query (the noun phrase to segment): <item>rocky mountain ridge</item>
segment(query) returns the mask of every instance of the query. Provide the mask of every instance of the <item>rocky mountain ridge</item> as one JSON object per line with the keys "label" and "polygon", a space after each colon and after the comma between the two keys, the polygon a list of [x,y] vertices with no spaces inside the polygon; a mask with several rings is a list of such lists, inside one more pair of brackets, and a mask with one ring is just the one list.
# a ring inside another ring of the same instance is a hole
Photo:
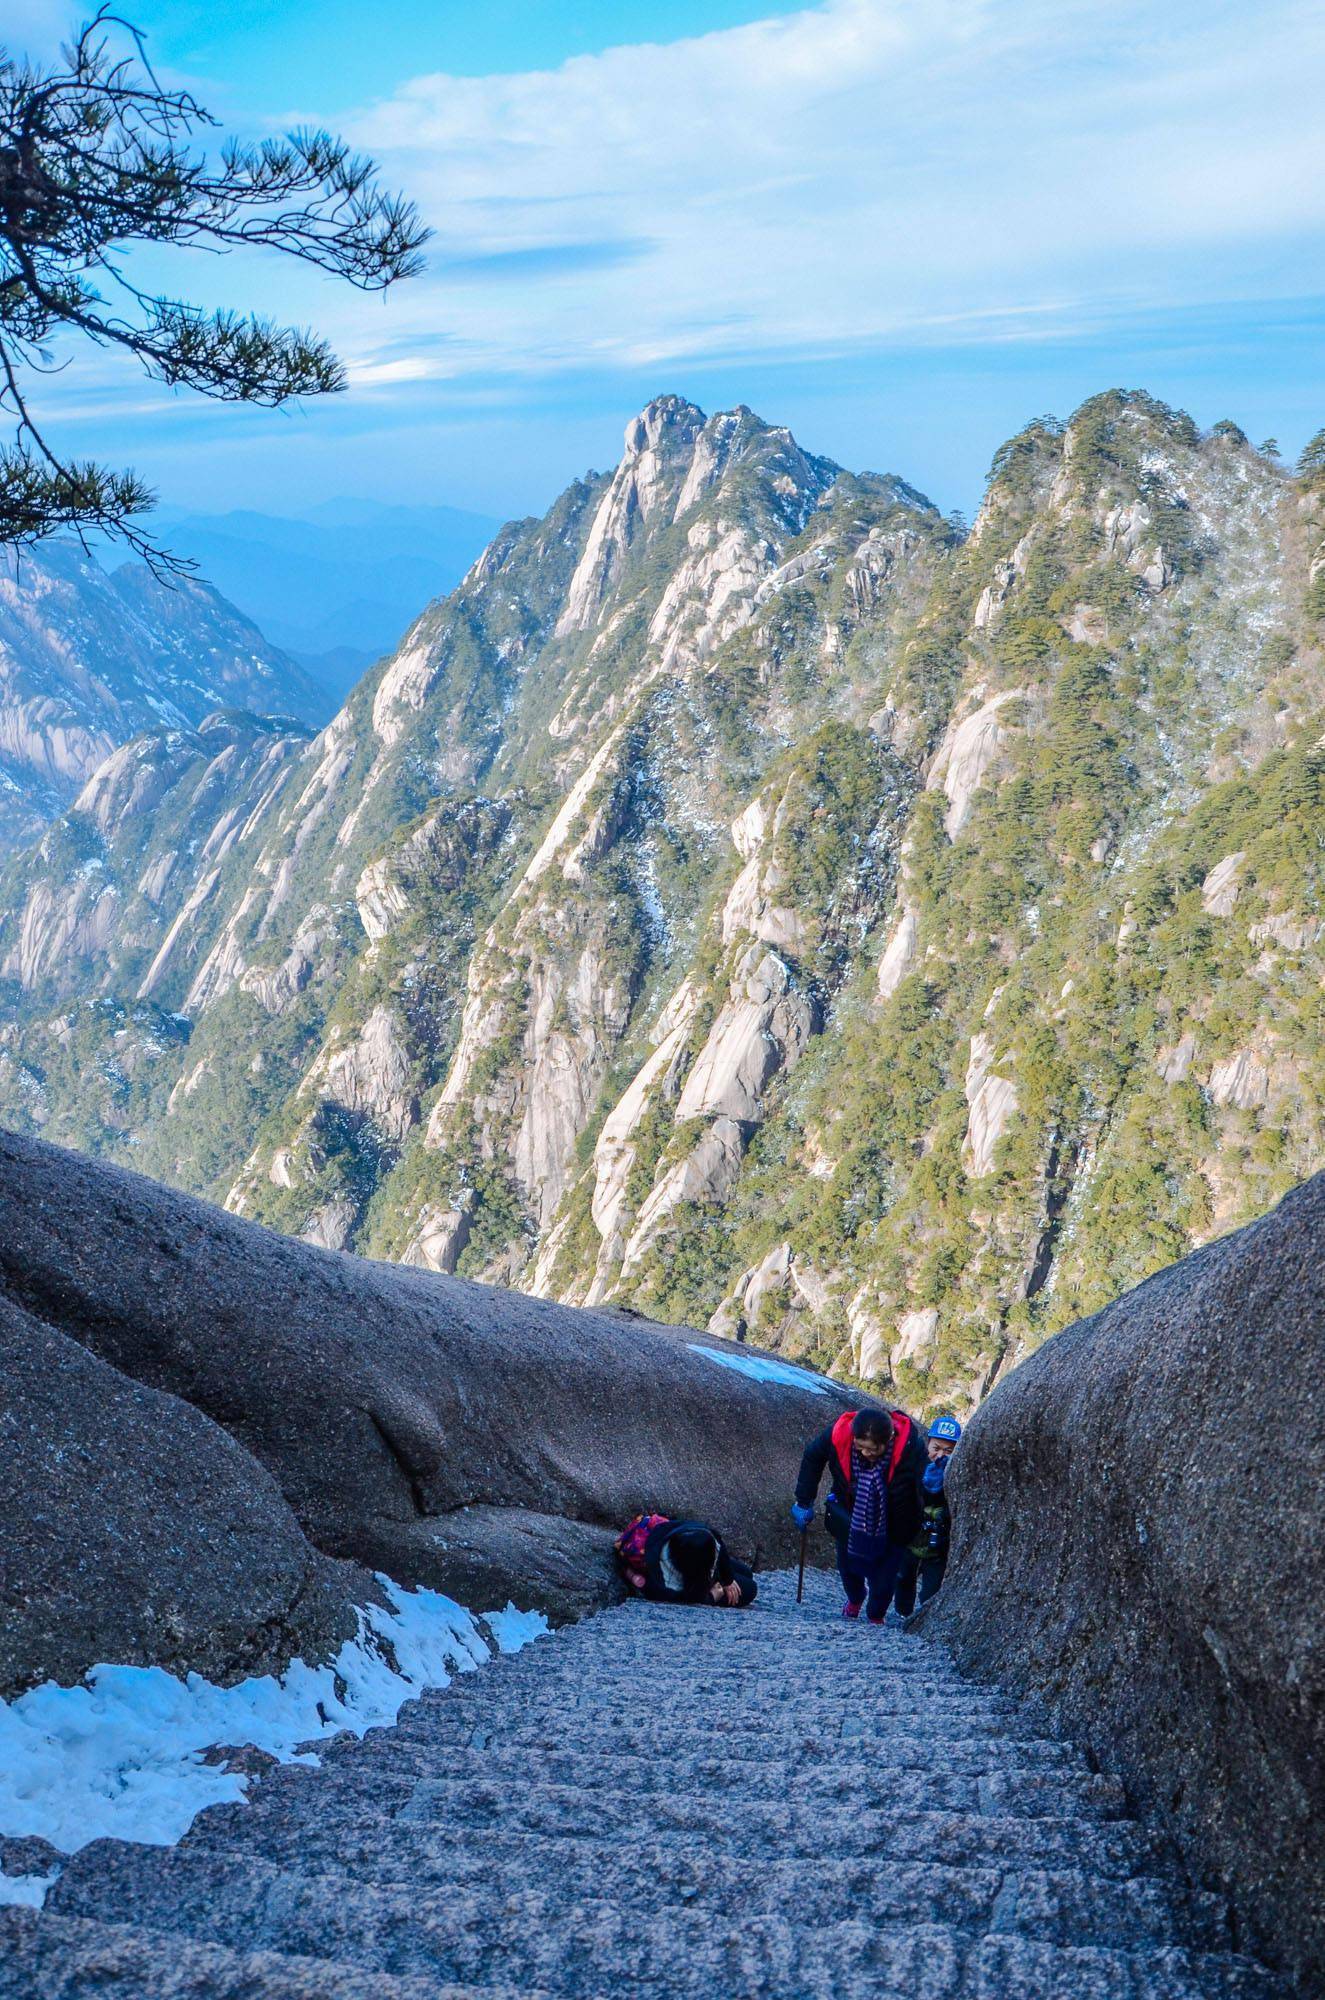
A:
{"label": "rocky mountain ridge", "polygon": [[0,854],[27,842],[74,799],[110,754],[146,729],[191,728],[220,707],[283,715],[311,725],[324,721],[330,702],[302,668],[266,640],[253,624],[208,585],[190,579],[158,580],[143,564],[127,563],[110,573],[71,543],[54,542],[40,548],[0,551]]}
{"label": "rocky mountain ridge", "polygon": [[511,524],[314,739],[236,720],[133,745],[0,885],[0,967],[11,999],[0,1051],[0,1110],[9,1122],[113,1154],[313,1241],[510,1282],[569,1303],[621,1303],[760,1340],[932,1402],[975,1399],[1023,1348],[1218,1230],[1259,1211],[1322,1161],[1321,886],[1325,469],[1309,452],[1296,478],[1226,424],[1208,433],[1145,395],[1116,391],[1022,432],[997,454],[981,514],[966,536],[901,479],[846,473],[742,408],[710,418],[677,397],[658,398],[628,427],[619,467],[575,483],[543,520]]}

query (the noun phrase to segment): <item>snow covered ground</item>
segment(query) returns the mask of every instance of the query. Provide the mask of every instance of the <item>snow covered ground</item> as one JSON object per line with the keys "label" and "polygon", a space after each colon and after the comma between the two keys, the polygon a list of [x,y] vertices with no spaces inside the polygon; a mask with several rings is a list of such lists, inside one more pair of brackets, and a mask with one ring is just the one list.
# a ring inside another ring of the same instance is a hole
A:
{"label": "snow covered ground", "polygon": [[691,1352],[722,1366],[754,1379],[811,1389],[818,1393],[831,1393],[839,1386],[809,1371],[764,1355],[754,1354],[741,1354],[709,1348],[691,1341],[688,1345]]}
{"label": "snow covered ground", "polygon": [[[72,1689],[48,1682],[0,1707],[0,1836],[40,1836],[66,1854],[104,1836],[164,1845],[178,1840],[206,1806],[245,1798],[248,1778],[201,1761],[214,1746],[253,1746],[285,1762],[318,1763],[316,1751],[303,1746],[347,1730],[361,1737],[369,1728],[393,1724],[403,1704],[493,1656],[473,1614],[443,1595],[428,1590],[408,1591],[380,1576],[390,1606],[361,1609],[357,1634],[330,1664],[312,1668],[297,1659],[282,1677],[255,1677],[223,1689],[194,1674],[182,1680],[158,1668],[99,1665]],[[507,1609],[480,1615],[498,1651],[513,1652],[548,1629],[542,1614]],[[40,1905],[54,1876],[0,1874],[0,1903]]]}

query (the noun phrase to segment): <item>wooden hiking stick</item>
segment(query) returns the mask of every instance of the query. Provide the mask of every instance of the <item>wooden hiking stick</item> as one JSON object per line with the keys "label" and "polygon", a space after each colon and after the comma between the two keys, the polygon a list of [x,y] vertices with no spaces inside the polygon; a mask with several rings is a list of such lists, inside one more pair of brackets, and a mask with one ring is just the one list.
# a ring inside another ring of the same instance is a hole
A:
{"label": "wooden hiking stick", "polygon": [[800,1557],[797,1596],[796,1600],[799,1605],[803,1600],[803,1596],[808,1535],[808,1528],[801,1529]]}

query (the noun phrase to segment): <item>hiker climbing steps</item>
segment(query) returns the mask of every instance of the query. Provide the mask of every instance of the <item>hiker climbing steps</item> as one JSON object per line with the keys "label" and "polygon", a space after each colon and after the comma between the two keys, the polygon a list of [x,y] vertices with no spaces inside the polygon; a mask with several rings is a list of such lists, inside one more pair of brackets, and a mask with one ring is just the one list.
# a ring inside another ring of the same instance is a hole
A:
{"label": "hiker climbing steps", "polygon": [[100,1842],[71,1859],[42,1912],[7,1911],[0,1923],[0,1997],[71,2000],[111,1991],[182,2000],[456,2000],[456,1995],[642,1996],[642,2000],[836,2000],[854,1988],[950,2000],[1283,2000],[1283,1984],[1231,1950],[1221,1905],[1181,1887],[1152,1836],[1128,1818],[1120,1788],[1008,1701],[963,1681],[938,1650],[896,1627],[843,1622],[836,1580],[812,1571],[799,1607],[791,1574],[762,1578],[757,1604],[741,1614],[634,1602],[551,1636],[412,1704],[395,1728],[334,1744],[319,1771],[285,1766],[256,1786],[250,1803],[210,1809],[175,1849]]}

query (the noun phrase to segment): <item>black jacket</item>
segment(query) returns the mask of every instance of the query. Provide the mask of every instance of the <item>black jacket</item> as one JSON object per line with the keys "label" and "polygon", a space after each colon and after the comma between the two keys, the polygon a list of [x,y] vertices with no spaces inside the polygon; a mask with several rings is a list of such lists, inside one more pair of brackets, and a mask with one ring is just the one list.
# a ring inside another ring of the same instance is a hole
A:
{"label": "black jacket", "polygon": [[[807,1444],[796,1485],[795,1500],[802,1506],[814,1506],[825,1468],[830,1472],[830,1492],[825,1508],[825,1520],[831,1532],[840,1537],[848,1531],[855,1495],[850,1473],[850,1428],[855,1412],[847,1412]],[[899,1433],[904,1425],[907,1430],[889,1476],[887,1503],[887,1538],[891,1544],[904,1547],[915,1539],[921,1528],[921,1479],[927,1459],[924,1434],[918,1422],[895,1410],[891,1414]]]}
{"label": "black jacket", "polygon": [[708,1601],[708,1587],[692,1590],[670,1588],[665,1580],[662,1565],[663,1552],[668,1539],[681,1528],[703,1528],[714,1534],[718,1544],[718,1557],[714,1580],[725,1584],[740,1583],[742,1605],[752,1602],[757,1592],[752,1570],[731,1555],[721,1537],[701,1523],[668,1519],[654,1528],[644,1544],[645,1598],[675,1602],[703,1603]]}

